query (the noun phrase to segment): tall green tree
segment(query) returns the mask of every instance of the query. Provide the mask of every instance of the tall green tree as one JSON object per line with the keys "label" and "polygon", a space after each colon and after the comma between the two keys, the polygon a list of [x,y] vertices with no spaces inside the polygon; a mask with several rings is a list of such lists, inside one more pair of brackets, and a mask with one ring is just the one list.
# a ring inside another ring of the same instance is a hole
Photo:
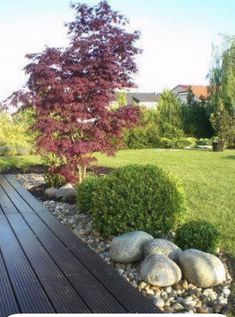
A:
{"label": "tall green tree", "polygon": [[190,88],[187,99],[187,103],[182,105],[183,119],[183,129],[186,135],[198,138],[211,138],[214,133],[210,120],[210,116],[212,112],[211,106],[205,99],[201,98],[201,100],[196,99],[191,89]]}
{"label": "tall green tree", "polygon": [[161,136],[169,138],[178,137],[182,136],[183,135],[183,131],[182,129],[183,125],[182,120],[182,105],[181,103],[172,91],[166,90],[164,90],[160,98],[158,107],[159,117],[159,127],[161,135]]}

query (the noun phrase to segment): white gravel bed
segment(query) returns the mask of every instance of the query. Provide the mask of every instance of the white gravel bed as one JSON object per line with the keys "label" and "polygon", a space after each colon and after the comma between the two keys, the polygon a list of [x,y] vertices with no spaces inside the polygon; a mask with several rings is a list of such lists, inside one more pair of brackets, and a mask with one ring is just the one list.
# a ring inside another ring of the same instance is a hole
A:
{"label": "white gravel bed", "polygon": [[32,189],[31,188],[39,186],[45,183],[45,180],[43,175],[41,174],[31,173],[29,174],[17,174],[13,175],[17,181],[18,181],[28,190]]}
{"label": "white gravel bed", "polygon": [[[228,271],[226,262],[224,263],[227,271],[227,278],[226,282],[216,287],[204,289],[196,287],[185,280],[181,280],[180,282],[172,286],[166,287],[159,287],[150,285],[144,282],[139,279],[139,266],[132,264],[123,264],[115,263],[110,260],[109,253],[110,243],[113,237],[107,238],[102,237],[98,232],[94,230],[90,216],[79,211],[75,205],[68,204],[51,200],[42,202],[60,221],[66,225],[85,243],[93,250],[101,256],[103,260],[115,268],[124,279],[125,279],[146,296],[150,298],[156,306],[166,313],[177,312],[202,313],[225,313],[228,307],[228,301],[231,291],[231,277]],[[23,174],[14,176],[28,189],[41,184],[44,182],[43,176],[36,174]],[[223,256],[219,255],[223,262]]]}

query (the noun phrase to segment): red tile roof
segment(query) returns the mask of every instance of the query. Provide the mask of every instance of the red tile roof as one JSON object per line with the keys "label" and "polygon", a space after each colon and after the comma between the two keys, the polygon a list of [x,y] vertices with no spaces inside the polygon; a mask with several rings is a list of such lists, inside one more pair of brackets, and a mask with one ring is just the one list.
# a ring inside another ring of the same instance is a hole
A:
{"label": "red tile roof", "polygon": [[180,88],[179,93],[183,92],[187,92],[191,88],[192,91],[194,95],[198,98],[202,98],[202,97],[206,99],[208,98],[209,94],[208,90],[209,86],[203,85],[177,85],[179,86],[176,86]]}

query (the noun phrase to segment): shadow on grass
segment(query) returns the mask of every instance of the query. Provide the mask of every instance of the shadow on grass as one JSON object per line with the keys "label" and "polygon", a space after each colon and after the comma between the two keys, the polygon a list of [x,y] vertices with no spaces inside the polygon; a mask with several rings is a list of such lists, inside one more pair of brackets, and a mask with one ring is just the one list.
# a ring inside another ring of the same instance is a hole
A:
{"label": "shadow on grass", "polygon": [[235,155],[228,155],[224,157],[223,158],[223,159],[234,160],[235,160]]}
{"label": "shadow on grass", "polygon": [[38,169],[40,173],[40,170],[44,170],[45,168],[42,163],[32,157],[23,156],[5,157],[1,156],[0,159],[0,173],[16,173],[20,172],[24,173],[30,171],[34,172],[35,170],[36,174]]}

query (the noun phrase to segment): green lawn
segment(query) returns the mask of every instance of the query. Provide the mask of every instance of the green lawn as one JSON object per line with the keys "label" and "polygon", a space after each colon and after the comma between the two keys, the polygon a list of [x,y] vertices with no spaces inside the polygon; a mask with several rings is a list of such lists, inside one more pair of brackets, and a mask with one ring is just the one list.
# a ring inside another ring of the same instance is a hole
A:
{"label": "green lawn", "polygon": [[228,150],[222,153],[216,153],[207,151],[185,150],[161,150],[149,149],[147,150],[131,150],[121,151],[114,157],[107,157],[103,155],[97,154],[98,161],[100,166],[117,167],[129,164],[152,164],[161,166],[177,176],[183,182],[187,196],[189,211],[189,219],[202,219],[207,220],[217,225],[221,231],[223,239],[223,243],[222,248],[229,254],[235,256],[235,150]]}
{"label": "green lawn", "polygon": [[29,166],[33,166],[40,165],[42,164],[41,160],[39,156],[29,155],[25,156],[21,156],[7,157],[0,156],[0,173],[9,171],[13,168],[20,168],[24,170],[25,169],[26,170]]}

